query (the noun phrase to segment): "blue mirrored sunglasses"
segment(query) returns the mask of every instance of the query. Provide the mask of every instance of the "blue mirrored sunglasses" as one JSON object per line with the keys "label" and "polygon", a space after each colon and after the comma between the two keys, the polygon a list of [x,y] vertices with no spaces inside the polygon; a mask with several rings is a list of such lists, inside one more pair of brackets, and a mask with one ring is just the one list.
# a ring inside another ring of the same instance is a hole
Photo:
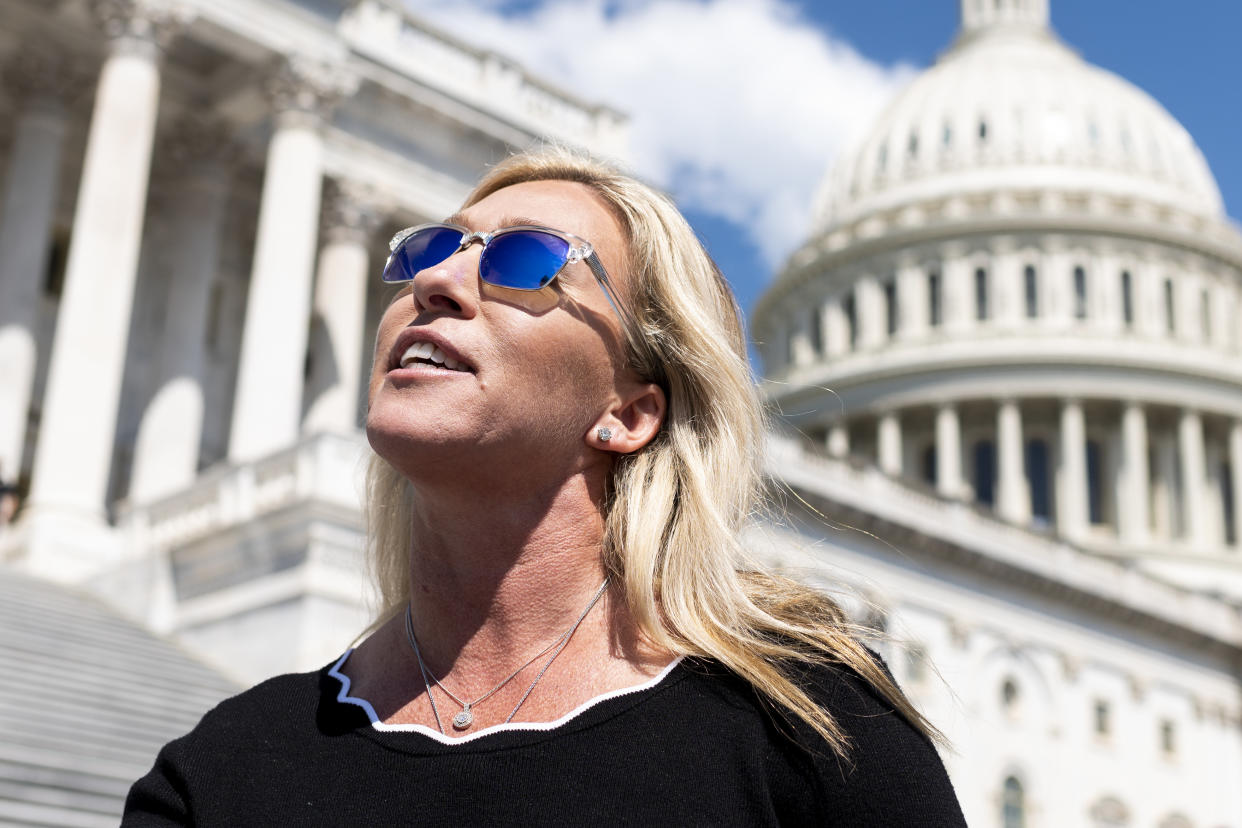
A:
{"label": "blue mirrored sunglasses", "polygon": [[478,240],[484,246],[479,261],[479,275],[482,281],[495,286],[519,290],[538,290],[552,283],[568,265],[582,260],[588,266],[621,322],[626,336],[636,345],[637,322],[620,301],[608,275],[590,243],[572,234],[537,225],[521,225],[503,228],[491,233],[473,232],[461,226],[449,224],[425,224],[399,231],[389,242],[391,252],[382,274],[383,281],[389,283],[412,281],[419,272],[441,263]]}

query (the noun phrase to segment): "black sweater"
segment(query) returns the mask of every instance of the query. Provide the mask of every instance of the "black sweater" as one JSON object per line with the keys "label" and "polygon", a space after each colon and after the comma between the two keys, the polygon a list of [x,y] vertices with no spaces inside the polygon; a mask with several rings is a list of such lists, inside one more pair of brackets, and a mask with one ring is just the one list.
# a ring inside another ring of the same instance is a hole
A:
{"label": "black sweater", "polygon": [[851,672],[815,667],[808,674],[813,697],[835,716],[853,743],[847,762],[838,759],[806,725],[773,715],[745,682],[716,666],[687,659],[638,689],[604,697],[551,726],[508,727],[446,745],[424,728],[381,729],[365,701],[351,699],[332,665],[314,673],[276,677],[219,705],[190,733],[163,748],[150,772],[132,787],[126,805],[124,826],[355,825],[721,825],[964,826],[964,820],[944,768],[932,745]]}

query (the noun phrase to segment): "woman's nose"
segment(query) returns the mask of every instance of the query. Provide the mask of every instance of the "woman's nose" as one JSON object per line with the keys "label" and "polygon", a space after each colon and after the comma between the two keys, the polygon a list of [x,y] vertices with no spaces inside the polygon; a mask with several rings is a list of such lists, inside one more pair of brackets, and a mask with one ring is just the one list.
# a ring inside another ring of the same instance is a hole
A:
{"label": "woman's nose", "polygon": [[418,273],[413,281],[413,298],[418,311],[428,310],[446,312],[466,316],[473,316],[479,302],[477,273],[480,253],[472,244],[455,253],[447,259]]}

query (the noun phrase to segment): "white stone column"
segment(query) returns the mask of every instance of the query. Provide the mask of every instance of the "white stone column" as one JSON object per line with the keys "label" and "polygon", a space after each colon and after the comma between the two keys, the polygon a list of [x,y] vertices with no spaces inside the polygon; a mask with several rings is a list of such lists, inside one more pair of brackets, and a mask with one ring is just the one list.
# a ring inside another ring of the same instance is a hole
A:
{"label": "white stone column", "polygon": [[227,201],[229,172],[225,159],[229,145],[227,136],[217,125],[197,119],[181,123],[163,144],[185,172],[175,184],[177,197],[171,231],[171,246],[178,252],[167,275],[169,294],[153,384],[155,391],[142,416],[136,438],[129,496],[134,503],[143,503],[188,487],[197,474],[204,411],[203,368],[210,289],[217,277],[224,212]]}
{"label": "white stone column", "polygon": [[881,415],[878,421],[877,430],[877,450],[879,467],[884,473],[896,477],[902,474],[903,457],[901,421],[899,413],[890,411]]}
{"label": "white stone column", "polygon": [[992,264],[993,318],[1003,330],[1014,330],[1023,324],[1024,312],[1024,287],[1022,262],[1016,252],[1011,238],[1003,237],[995,242]]}
{"label": "white stone column", "polygon": [[898,267],[897,290],[899,314],[899,337],[906,340],[916,340],[926,338],[929,326],[929,307],[927,275],[917,263],[907,262]]}
{"label": "white stone column", "polygon": [[790,344],[790,355],[792,364],[796,367],[800,367],[812,364],[816,356],[812,345],[810,328],[814,321],[812,317],[814,311],[804,311],[800,310],[792,314],[793,325]]}
{"label": "white stone column", "polygon": [[[72,238],[52,350],[27,516],[32,525],[29,547],[33,567],[44,551],[66,555],[87,566],[96,555],[93,542],[76,543],[73,526],[88,533],[104,524],[106,496],[147,193],[151,152],[159,100],[160,81],[158,58],[177,21],[175,9],[152,0],[97,2],[93,5],[112,41],[99,77],[75,211]],[[67,566],[57,566],[59,576],[70,577]]]}
{"label": "white stone column", "polygon": [[1058,530],[1066,537],[1072,540],[1082,540],[1086,535],[1088,516],[1088,486],[1086,464],[1086,438],[1085,419],[1082,405],[1079,401],[1070,399],[1062,402],[1060,421],[1060,459],[1057,491],[1058,499]]}
{"label": "white stone column", "polygon": [[268,149],[264,182],[242,339],[228,455],[233,462],[248,462],[292,444],[298,437],[302,410],[303,372],[308,338],[314,258],[316,253],[321,194],[323,145],[319,130],[323,110],[335,97],[349,90],[347,78],[332,68],[301,61],[289,61],[270,80],[269,88],[275,109],[274,130]]}
{"label": "white stone column", "polygon": [[1178,446],[1182,472],[1181,509],[1185,521],[1187,542],[1194,550],[1203,550],[1208,543],[1207,510],[1206,498],[1210,496],[1206,484],[1204,437],[1201,417],[1196,411],[1185,409],[1180,414],[1178,426]]}
{"label": "white stone column", "polygon": [[1242,551],[1242,420],[1235,420],[1230,424],[1228,442],[1228,453],[1231,470],[1231,476],[1233,503],[1233,522],[1234,544],[1238,549]]}
{"label": "white stone column", "polygon": [[820,309],[824,338],[825,356],[830,359],[842,356],[849,350],[849,340],[848,325],[843,306],[842,296],[838,294],[825,302]]}
{"label": "white stone column", "polygon": [[66,117],[60,98],[77,80],[76,74],[64,71],[62,54],[53,53],[53,45],[41,43],[23,48],[5,70],[5,81],[18,100],[0,215],[0,482],[14,482],[18,479],[27,433],[27,422],[38,357],[36,343],[40,292],[46,268],[56,206]]}
{"label": "white stone column", "polygon": [[865,350],[876,348],[883,344],[887,336],[882,287],[876,277],[868,275],[859,278],[855,285],[856,316],[858,328],[858,349]]}
{"label": "white stone column", "polygon": [[1123,489],[1118,496],[1118,527],[1120,540],[1129,547],[1143,546],[1150,541],[1151,514],[1149,510],[1150,490],[1146,412],[1139,403],[1131,401],[1125,404],[1122,415],[1122,481]]}
{"label": "white stone column", "polygon": [[998,475],[997,512],[1004,519],[1012,523],[1023,525],[1030,521],[1030,496],[1026,478],[1022,419],[1019,405],[1016,400],[1009,399],[1000,401],[997,414],[997,441]]}
{"label": "white stone column", "polygon": [[304,432],[329,431],[352,434],[358,426],[363,341],[365,337],[367,281],[371,274],[368,252],[370,238],[378,223],[376,214],[369,204],[370,197],[355,186],[341,184],[332,190],[327,203],[325,226],[326,244],[320,252],[314,299],[315,314],[321,323],[312,342],[312,371],[310,383],[314,396],[303,424]]}
{"label": "white stone column", "polygon": [[830,455],[840,458],[848,457],[850,449],[848,425],[843,421],[837,421],[830,425],[826,438],[826,447]]}
{"label": "white stone column", "polygon": [[943,495],[953,498],[960,498],[963,493],[963,483],[961,461],[961,430],[957,408],[952,404],[944,404],[937,409],[935,422],[936,432],[936,461],[937,491]]}
{"label": "white stone column", "polygon": [[963,260],[964,252],[954,247],[952,256],[946,256],[942,272],[943,288],[943,308],[946,330],[960,332],[971,329],[976,325],[973,277],[974,269],[969,261]]}

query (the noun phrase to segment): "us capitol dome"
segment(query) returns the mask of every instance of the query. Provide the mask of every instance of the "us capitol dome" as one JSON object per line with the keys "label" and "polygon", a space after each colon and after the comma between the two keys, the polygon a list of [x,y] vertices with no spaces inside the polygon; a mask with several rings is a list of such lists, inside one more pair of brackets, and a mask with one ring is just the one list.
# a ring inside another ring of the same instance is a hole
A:
{"label": "us capitol dome", "polygon": [[893,102],[859,144],[835,163],[822,184],[810,234],[761,299],[751,321],[764,365],[766,397],[804,448],[866,465],[947,501],[966,502],[1005,522],[1103,556],[1117,557],[1185,587],[1242,596],[1242,235],[1229,221],[1213,176],[1192,137],[1158,102],[1128,82],[1083,60],[1050,29],[1048,0],[962,0],[962,28],[949,49]]}

